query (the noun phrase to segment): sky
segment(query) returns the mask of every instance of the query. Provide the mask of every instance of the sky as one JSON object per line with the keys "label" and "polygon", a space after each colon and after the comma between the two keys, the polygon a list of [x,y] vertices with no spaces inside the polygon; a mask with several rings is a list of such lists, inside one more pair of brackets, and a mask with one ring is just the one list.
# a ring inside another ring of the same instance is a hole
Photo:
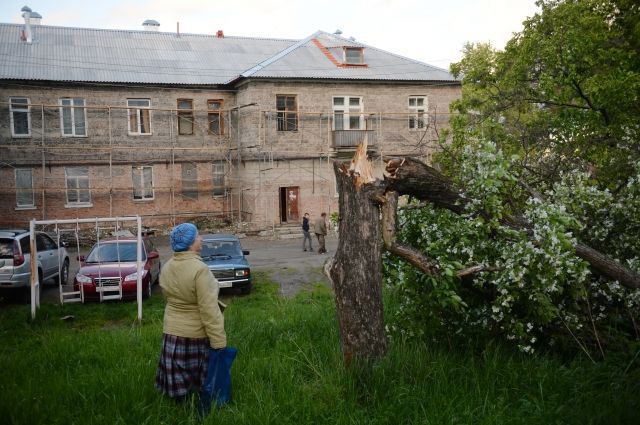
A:
{"label": "sky", "polygon": [[468,42],[490,42],[495,48],[502,49],[514,33],[522,30],[522,21],[538,12],[534,0],[307,0],[225,0],[104,0],[98,1],[76,0],[1,0],[0,5],[0,23],[24,23],[20,10],[26,5],[43,16],[42,25],[112,29],[141,30],[144,20],[152,19],[161,23],[160,31],[175,32],[179,24],[180,33],[215,34],[217,30],[223,30],[226,36],[296,39],[302,39],[320,30],[332,33],[339,29],[344,37],[352,37],[364,44],[447,69],[450,63],[460,61],[464,44]]}

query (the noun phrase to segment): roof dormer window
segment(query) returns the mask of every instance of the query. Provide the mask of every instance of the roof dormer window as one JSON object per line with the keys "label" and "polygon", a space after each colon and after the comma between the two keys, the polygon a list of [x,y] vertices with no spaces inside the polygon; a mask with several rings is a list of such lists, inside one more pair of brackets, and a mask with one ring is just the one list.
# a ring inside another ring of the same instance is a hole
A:
{"label": "roof dormer window", "polygon": [[344,47],[344,64],[355,64],[359,65],[364,64],[363,48],[357,47]]}

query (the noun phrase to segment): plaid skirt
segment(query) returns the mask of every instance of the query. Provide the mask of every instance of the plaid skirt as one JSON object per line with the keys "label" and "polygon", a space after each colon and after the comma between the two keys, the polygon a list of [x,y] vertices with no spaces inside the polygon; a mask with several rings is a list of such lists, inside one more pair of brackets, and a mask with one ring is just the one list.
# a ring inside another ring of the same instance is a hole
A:
{"label": "plaid skirt", "polygon": [[162,348],[155,380],[155,388],[164,395],[174,398],[184,397],[190,393],[199,391],[207,375],[209,338],[189,338],[163,334]]}

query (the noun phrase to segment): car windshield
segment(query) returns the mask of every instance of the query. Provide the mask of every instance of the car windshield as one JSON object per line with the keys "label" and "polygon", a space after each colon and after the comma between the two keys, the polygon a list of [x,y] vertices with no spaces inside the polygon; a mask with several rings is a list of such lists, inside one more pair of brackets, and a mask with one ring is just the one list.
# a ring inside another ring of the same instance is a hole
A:
{"label": "car windshield", "polygon": [[14,239],[0,239],[0,258],[13,258],[14,255],[13,250],[14,245],[13,240]]}
{"label": "car windshield", "polygon": [[223,257],[233,257],[242,256],[242,251],[240,245],[237,241],[223,240],[204,240],[202,244],[201,256],[202,258]]}
{"label": "car windshield", "polygon": [[[94,247],[87,257],[86,262],[91,263],[114,262],[132,262],[137,260],[137,242],[121,242],[119,243],[107,243],[96,245]],[[146,256],[143,248],[141,261],[146,261]]]}

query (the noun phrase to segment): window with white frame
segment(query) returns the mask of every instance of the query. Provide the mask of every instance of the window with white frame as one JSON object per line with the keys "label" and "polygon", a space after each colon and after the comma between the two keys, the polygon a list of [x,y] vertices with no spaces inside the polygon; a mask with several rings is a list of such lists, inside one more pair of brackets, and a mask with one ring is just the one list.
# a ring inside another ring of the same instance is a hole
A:
{"label": "window with white frame", "polygon": [[408,125],[410,130],[418,130],[426,128],[427,118],[426,114],[427,108],[427,100],[426,96],[410,96],[408,102],[409,114],[408,121]]}
{"label": "window with white frame", "polygon": [[151,135],[150,122],[150,99],[127,99],[128,115],[128,130],[130,134],[147,135]]}
{"label": "window with white frame", "polygon": [[354,96],[335,96],[333,99],[333,130],[361,130],[365,129],[365,122],[363,112],[363,104],[362,97]]}
{"label": "window with white frame", "polygon": [[12,137],[30,137],[31,124],[30,103],[28,98],[18,97],[10,97],[10,118]]}
{"label": "window with white frame", "polygon": [[85,206],[91,204],[91,195],[89,187],[89,171],[88,167],[65,167],[66,196],[67,200],[67,205],[72,206]]}
{"label": "window with white frame", "polygon": [[16,195],[16,206],[19,208],[27,208],[34,207],[33,173],[33,169],[25,169],[17,168],[15,171]]}
{"label": "window with white frame", "polygon": [[133,197],[134,200],[147,200],[154,199],[153,178],[153,170],[152,166],[134,166],[132,169]]}
{"label": "window with white frame", "polygon": [[86,117],[85,100],[81,98],[62,98],[60,101],[60,109],[61,129],[63,136],[86,136]]}
{"label": "window with white frame", "polygon": [[225,181],[226,171],[226,167],[224,161],[213,162],[212,174],[213,178],[213,189],[212,196],[224,196],[226,193]]}

